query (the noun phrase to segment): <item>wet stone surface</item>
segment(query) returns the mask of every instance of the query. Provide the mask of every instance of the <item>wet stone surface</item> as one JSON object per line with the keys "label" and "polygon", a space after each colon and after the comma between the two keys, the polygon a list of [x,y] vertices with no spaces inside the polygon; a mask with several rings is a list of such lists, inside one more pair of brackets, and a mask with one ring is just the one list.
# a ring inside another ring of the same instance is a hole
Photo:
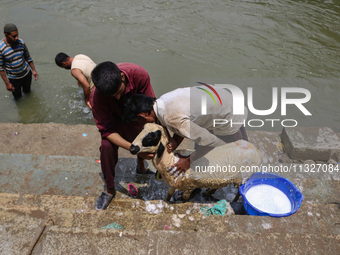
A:
{"label": "wet stone surface", "polygon": [[[4,254],[22,254],[27,253],[46,220],[52,218],[55,224],[47,226],[35,249],[33,254],[112,254],[112,250],[116,254],[206,254],[210,253],[223,254],[273,254],[273,250],[279,254],[325,254],[339,254],[340,184],[339,172],[324,172],[298,171],[290,173],[277,173],[291,181],[305,196],[301,207],[294,215],[283,218],[259,217],[246,215],[242,205],[242,197],[235,203],[231,202],[239,190],[232,185],[217,190],[213,196],[204,196],[205,189],[194,192],[188,202],[172,199],[171,203],[164,202],[169,186],[152,175],[144,175],[136,174],[136,158],[121,149],[116,174],[117,195],[105,211],[95,211],[94,206],[96,198],[105,187],[98,162],[99,135],[95,127],[82,125],[72,126],[53,124],[36,124],[32,125],[12,124],[0,124],[0,191],[0,251]],[[333,159],[324,160],[317,158],[297,159],[280,149],[279,133],[263,132],[249,132],[249,139],[263,152],[263,165],[301,166],[326,163],[337,165],[337,161]],[[223,199],[228,200],[227,213],[223,216],[218,215],[204,216],[201,211],[202,206],[211,208]],[[132,198],[127,189],[129,182],[138,188],[138,195]],[[102,229],[102,227],[115,223],[121,225],[125,229]],[[154,172],[155,170],[149,161],[146,165]]]}
{"label": "wet stone surface", "polygon": [[315,160],[325,161],[327,162],[330,158],[338,162],[340,161],[340,140],[336,133],[332,129],[325,127],[321,128],[311,127],[303,127],[305,128],[297,127],[292,128],[284,128],[281,134],[281,139],[285,149],[288,154],[292,159],[305,160]]}

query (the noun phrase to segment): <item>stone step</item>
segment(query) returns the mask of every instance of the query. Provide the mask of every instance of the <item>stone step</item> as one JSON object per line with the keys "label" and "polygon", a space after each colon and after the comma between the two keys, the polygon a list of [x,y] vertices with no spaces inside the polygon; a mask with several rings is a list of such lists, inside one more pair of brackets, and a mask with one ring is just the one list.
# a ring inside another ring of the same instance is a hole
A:
{"label": "stone step", "polygon": [[[160,231],[91,230],[72,229],[52,226],[48,228],[35,249],[33,254],[86,254],[90,255],[97,254],[191,254],[240,254],[240,250],[244,254],[309,254],[313,255],[326,254],[338,254],[339,250],[339,243],[337,235],[328,235],[322,234],[316,235],[304,233],[298,236],[289,233],[271,232],[260,233],[254,232],[241,233],[232,231],[222,233],[206,232],[196,232],[168,231],[164,230]],[[22,250],[6,254],[21,254]],[[176,243],[172,240],[178,240]],[[22,234],[26,234],[25,230]]]}
{"label": "stone step", "polygon": [[[322,206],[309,203],[304,204],[296,214],[283,218],[261,217],[244,215],[214,216],[206,217],[196,211],[196,207],[191,203],[176,205],[176,210],[172,210],[166,207],[155,214],[145,208],[149,205],[141,202],[139,207],[131,206],[132,210],[115,210],[120,208],[119,204],[131,203],[131,201],[117,201],[116,206],[100,213],[92,209],[87,209],[82,212],[79,208],[75,209],[75,204],[81,206],[83,198],[79,197],[46,196],[44,195],[32,197],[28,195],[19,197],[13,194],[0,194],[6,202],[0,212],[0,240],[1,254],[22,254],[27,252],[36,239],[47,219],[53,219],[54,225],[49,222],[35,249],[33,254],[120,254],[128,252],[135,254],[203,254],[210,253],[221,254],[226,252],[233,254],[238,254],[241,249],[242,253],[261,254],[273,254],[273,249],[280,254],[338,254],[340,230],[339,225],[340,214],[339,205],[329,204]],[[103,229],[102,227],[114,222],[120,224],[125,229]],[[30,206],[26,202],[30,200],[41,203]],[[192,209],[188,215],[187,210],[191,205]],[[48,203],[48,208],[43,207]]]}
{"label": "stone step", "polygon": [[[313,255],[326,254],[339,254],[339,235],[322,233],[318,234],[302,233],[298,235],[287,232],[281,232],[265,231],[261,234],[255,230],[251,232],[243,232],[245,233],[231,231],[223,232],[188,232],[169,230],[148,231],[93,229],[73,229],[56,226],[48,226],[41,237],[32,254],[86,254],[90,255],[97,254],[207,254],[241,254],[264,254],[309,254]],[[2,254],[11,255],[20,255],[28,252],[35,236],[37,232],[32,225],[31,228],[21,229],[21,235],[25,237],[24,246],[21,239],[16,239],[12,240],[10,235],[2,237],[1,242],[7,241],[7,245],[2,247]]]}
{"label": "stone step", "polygon": [[[19,254],[26,253],[46,219],[52,219],[56,225],[47,227],[34,254],[111,254],[113,249],[119,253],[128,251],[136,253],[140,253],[162,254],[163,250],[167,253],[173,249],[173,254],[186,254],[215,251],[219,253],[229,251],[233,254],[240,249],[244,252],[254,250],[253,254],[270,254],[263,251],[264,246],[281,251],[285,246],[290,252],[305,251],[309,254],[320,254],[320,244],[332,254],[339,249],[338,239],[340,235],[339,224],[340,215],[338,194],[340,187],[338,173],[285,173],[281,174],[293,182],[302,192],[305,198],[302,206],[296,214],[285,218],[257,217],[245,215],[234,215],[230,209],[228,216],[204,216],[200,211],[203,206],[213,207],[216,201],[224,199],[231,201],[238,190],[231,186],[218,190],[212,199],[208,199],[199,194],[186,203],[175,203],[169,204],[163,201],[168,188],[164,182],[156,180],[153,175],[135,175],[135,159],[125,158],[120,161],[117,167],[117,196],[106,211],[97,211],[93,209],[96,198],[103,188],[103,182],[100,176],[100,167],[95,158],[74,156],[15,154],[0,154],[0,249],[2,254]],[[139,194],[135,199],[127,193],[127,183],[134,183],[138,188]],[[125,230],[109,230],[101,228],[111,223],[119,223]],[[180,248],[178,243],[168,245],[164,238],[172,240],[182,240]],[[240,208],[240,202],[232,205]],[[266,245],[259,245],[262,241]]]}
{"label": "stone step", "polygon": [[[100,164],[96,162],[97,158],[74,156],[44,155],[18,154],[0,154],[0,192],[9,193],[42,195],[83,196],[81,197],[94,196],[98,196],[104,188],[104,183],[101,176]],[[340,173],[335,171],[329,172],[300,172],[299,167],[297,172],[278,173],[282,176],[287,178],[295,184],[303,194],[305,201],[324,203],[340,202],[338,196],[340,189]],[[139,192],[138,199],[147,200],[161,200],[165,199],[168,189],[168,185],[162,181],[157,180],[154,175],[137,175],[135,172],[136,164],[136,160],[132,158],[124,158],[119,161],[116,171],[116,180],[117,198],[122,198],[127,199],[130,197],[127,189],[128,184],[132,183],[137,187]],[[215,201],[225,199],[231,202],[237,193],[237,188],[230,186],[219,190],[214,195]],[[214,201],[203,197],[201,193],[189,200],[196,202]],[[152,165],[150,168],[155,171]]]}
{"label": "stone step", "polygon": [[[84,197],[78,197],[46,195],[32,195],[28,194],[24,195],[0,193],[0,201],[2,201],[1,214],[2,221],[11,222],[16,222],[16,224],[22,224],[24,218],[28,217],[40,219],[52,218],[56,224],[69,227],[103,227],[113,222],[116,222],[131,229],[137,222],[140,227],[148,229],[159,229],[161,220],[164,226],[171,223],[173,216],[175,222],[185,218],[190,227],[190,222],[201,219],[205,216],[201,212],[201,207],[205,206],[213,207],[216,203],[194,203],[190,202],[186,203],[167,203],[161,200],[147,201],[136,199],[117,199],[113,200],[107,210],[101,211],[95,210],[93,206],[94,197],[82,198]],[[230,215],[234,213],[232,208],[229,203],[226,215]]]}
{"label": "stone step", "polygon": [[[44,195],[26,195],[8,194],[0,193],[0,200],[3,201],[0,213],[2,222],[9,222],[14,225],[21,226],[33,224],[26,219],[38,222],[51,218],[56,225],[73,228],[100,228],[114,222],[123,226],[127,229],[161,230],[165,229],[165,225],[175,229],[177,228],[184,231],[195,231],[196,227],[204,227],[204,231],[220,232],[227,231],[233,228],[243,232],[250,231],[253,226],[257,229],[262,225],[264,229],[277,228],[294,229],[296,233],[308,231],[323,230],[330,229],[339,223],[340,215],[339,204],[314,204],[309,202],[303,203],[297,213],[289,217],[278,218],[266,217],[257,217],[246,215],[234,215],[232,207],[228,202],[228,210],[225,216],[204,216],[200,209],[203,207],[213,207],[216,203],[204,203],[206,204],[188,202],[184,203],[168,204],[163,201],[146,201],[134,199],[127,200],[123,199],[117,199],[111,203],[110,207],[104,211],[98,211],[92,208],[89,204],[94,198],[85,199],[81,197],[58,196]],[[299,229],[293,226],[299,221]],[[315,224],[311,225],[308,219],[312,220]],[[336,230],[340,234],[339,226]]]}

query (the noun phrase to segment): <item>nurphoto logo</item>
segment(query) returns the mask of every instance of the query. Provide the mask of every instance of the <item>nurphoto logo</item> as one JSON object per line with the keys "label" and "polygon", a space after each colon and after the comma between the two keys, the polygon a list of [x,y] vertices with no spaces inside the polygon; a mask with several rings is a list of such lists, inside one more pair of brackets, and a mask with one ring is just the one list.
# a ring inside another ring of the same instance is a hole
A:
{"label": "nurphoto logo", "polygon": [[[198,82],[207,88],[196,87],[206,92],[206,94],[202,95],[201,102],[201,115],[207,115],[207,94],[211,97],[215,104],[218,106],[216,97],[222,107],[223,103],[215,88],[221,88],[226,89],[231,93],[233,100],[233,115],[244,115],[245,97],[243,91],[235,85],[227,84],[218,84],[212,85]],[[313,116],[304,105],[305,103],[309,102],[311,98],[311,94],[308,89],[296,87],[281,87],[280,92],[281,97],[280,102],[281,116],[287,116],[287,105],[294,105],[306,116]],[[277,110],[279,103],[278,104],[279,91],[278,87],[272,87],[272,104],[269,109],[259,110],[254,107],[253,92],[253,87],[247,87],[247,107],[251,113],[257,116],[268,116],[272,114]],[[229,125],[237,124],[243,124],[244,126],[248,125],[250,127],[262,127],[266,121],[270,123],[273,128],[276,122],[280,122],[282,127],[294,127],[298,125],[298,121],[295,119],[271,119],[267,118],[265,119],[255,119],[245,120],[241,123],[240,122],[234,123],[230,122]],[[214,127],[218,125],[224,125],[228,123],[228,120],[222,119],[214,119]],[[290,97],[289,95],[294,95],[294,97]]]}

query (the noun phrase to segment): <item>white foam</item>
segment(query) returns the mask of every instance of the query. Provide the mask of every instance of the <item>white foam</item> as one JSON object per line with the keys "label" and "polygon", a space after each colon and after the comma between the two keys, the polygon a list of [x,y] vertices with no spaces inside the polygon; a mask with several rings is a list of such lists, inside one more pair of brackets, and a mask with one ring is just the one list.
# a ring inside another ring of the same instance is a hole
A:
{"label": "white foam", "polygon": [[147,212],[148,210],[148,213],[153,214],[158,214],[162,212],[164,207],[163,203],[162,202],[161,200],[158,204],[149,203],[151,202],[147,201],[145,203],[146,207],[145,208]]}
{"label": "white foam", "polygon": [[250,204],[256,208],[264,212],[276,214],[280,214],[289,213],[291,210],[291,203],[288,197],[280,190],[275,187],[270,185],[263,184],[261,185],[257,185],[252,187],[246,192],[245,196]]}

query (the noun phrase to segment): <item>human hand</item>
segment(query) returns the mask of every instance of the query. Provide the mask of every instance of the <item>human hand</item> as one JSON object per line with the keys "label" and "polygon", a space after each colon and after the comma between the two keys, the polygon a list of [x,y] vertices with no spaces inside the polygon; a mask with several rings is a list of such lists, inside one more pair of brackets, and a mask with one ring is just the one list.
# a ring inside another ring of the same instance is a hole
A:
{"label": "human hand", "polygon": [[145,152],[140,152],[142,153],[138,153],[137,155],[142,158],[147,160],[151,160],[154,156],[156,154]]}
{"label": "human hand", "polygon": [[34,77],[35,80],[39,79],[38,78],[38,73],[36,71],[32,71],[32,73]]}
{"label": "human hand", "polygon": [[92,107],[89,101],[86,101],[86,105],[91,109],[92,109]]}
{"label": "human hand", "polygon": [[175,174],[176,177],[182,173],[182,172],[185,173],[190,167],[190,156],[188,157],[183,156],[179,154],[176,155],[180,158],[179,159],[178,162],[172,165],[169,169],[170,170],[172,170],[173,171],[169,174]]}
{"label": "human hand", "polygon": [[168,143],[167,146],[167,150],[169,153],[174,151],[178,146],[177,142],[174,140],[176,139],[170,138]]}
{"label": "human hand", "polygon": [[6,83],[6,89],[9,91],[14,92],[15,90],[14,86],[10,83],[8,83],[10,82]]}

